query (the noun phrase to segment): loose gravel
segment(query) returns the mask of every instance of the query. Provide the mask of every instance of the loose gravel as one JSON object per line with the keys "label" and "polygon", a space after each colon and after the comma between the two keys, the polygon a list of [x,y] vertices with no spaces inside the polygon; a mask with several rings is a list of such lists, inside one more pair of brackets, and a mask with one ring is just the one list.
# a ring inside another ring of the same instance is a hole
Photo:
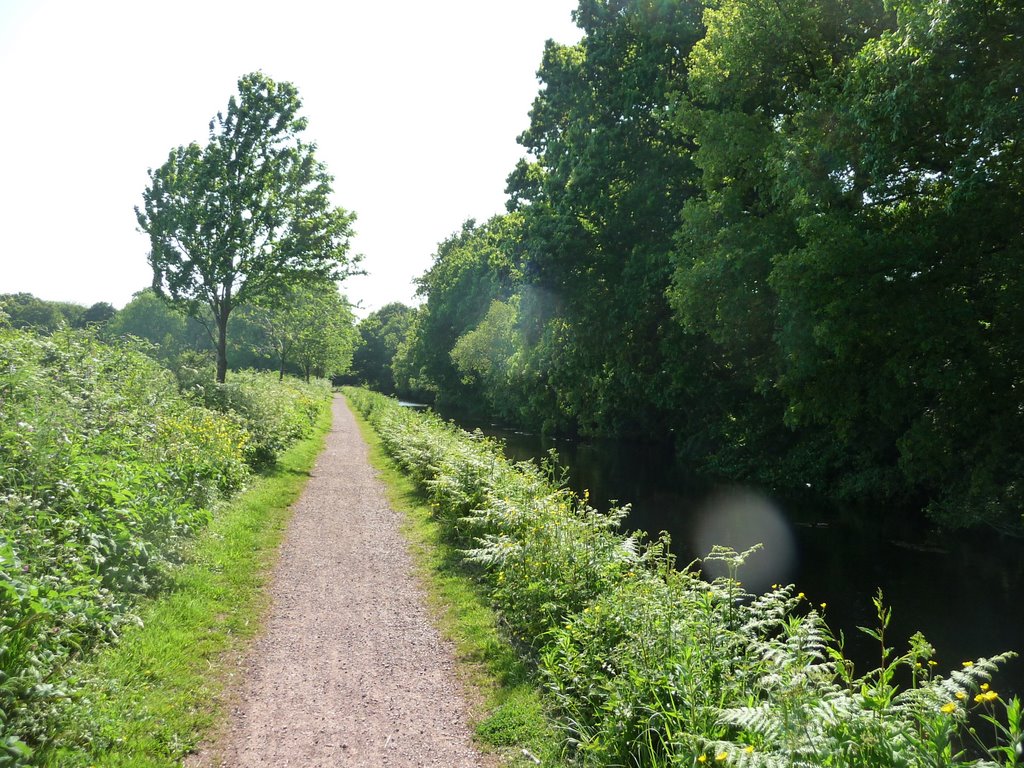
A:
{"label": "loose gravel", "polygon": [[294,509],[273,578],[272,603],[265,629],[246,660],[222,737],[189,760],[189,766],[365,766],[466,768],[492,764],[472,747],[466,706],[455,677],[452,651],[432,626],[400,528],[400,516],[389,507],[382,484],[368,463],[367,448],[343,397],[334,400],[334,423],[307,487]]}

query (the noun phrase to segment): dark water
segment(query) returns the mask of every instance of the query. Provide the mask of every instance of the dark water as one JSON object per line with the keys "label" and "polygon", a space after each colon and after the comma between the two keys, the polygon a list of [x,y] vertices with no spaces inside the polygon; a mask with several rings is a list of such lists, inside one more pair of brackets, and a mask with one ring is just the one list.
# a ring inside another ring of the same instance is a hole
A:
{"label": "dark water", "polygon": [[[626,527],[656,536],[667,530],[680,565],[685,565],[718,543],[741,549],[762,541],[765,549],[753,555],[737,576],[750,591],[761,592],[775,583],[794,583],[816,607],[825,602],[824,613],[833,632],[845,636],[847,653],[861,673],[879,665],[879,644],[856,629],[877,626],[872,598],[880,587],[894,615],[885,638],[901,654],[911,634],[920,630],[937,650],[938,669],[944,674],[967,660],[1011,650],[1024,655],[1024,540],[1001,540],[991,533],[922,533],[920,522],[909,525],[906,514],[883,515],[815,500],[811,492],[797,501],[772,498],[755,489],[713,487],[684,471],[666,448],[614,442],[584,443],[561,441],[544,443],[537,437],[488,427],[484,431],[503,439],[507,456],[515,460],[543,458],[554,447],[574,491],[589,490],[592,506],[605,509],[609,500],[632,504]],[[993,680],[993,688],[1007,699],[1014,693],[1024,694],[1024,661],[1018,658],[1005,665]]]}

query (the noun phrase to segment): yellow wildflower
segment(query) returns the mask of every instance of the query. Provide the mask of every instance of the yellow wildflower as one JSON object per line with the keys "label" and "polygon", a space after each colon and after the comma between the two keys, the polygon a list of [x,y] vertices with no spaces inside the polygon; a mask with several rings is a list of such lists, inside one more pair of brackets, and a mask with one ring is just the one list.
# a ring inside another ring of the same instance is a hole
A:
{"label": "yellow wildflower", "polygon": [[972,661],[966,661],[962,662],[962,667],[968,668],[972,667],[975,663]]}
{"label": "yellow wildflower", "polygon": [[754,752],[754,748],[751,744],[744,749],[744,750],[747,754],[751,754]]}
{"label": "yellow wildflower", "polygon": [[803,592],[801,592],[797,594],[797,599],[800,600],[805,598],[805,593]]}
{"label": "yellow wildflower", "polygon": [[937,666],[937,662],[934,660],[929,660],[928,663],[929,666],[933,667]]}
{"label": "yellow wildflower", "polygon": [[827,603],[825,602],[820,603],[820,605],[821,610],[823,610],[827,607]]}
{"label": "yellow wildflower", "polygon": [[966,698],[966,694],[961,691],[955,692],[955,696],[958,700],[962,700]]}
{"label": "yellow wildflower", "polygon": [[697,762],[702,764],[707,762],[707,756],[703,754],[697,758]]}
{"label": "yellow wildflower", "polygon": [[726,760],[728,756],[728,752],[723,751],[715,755],[715,761],[722,762]]}
{"label": "yellow wildflower", "polygon": [[955,711],[956,707],[955,702],[949,702],[941,707],[940,711],[946,714],[950,714]]}
{"label": "yellow wildflower", "polygon": [[989,690],[990,686],[988,683],[985,683],[981,684],[980,689],[983,693]]}

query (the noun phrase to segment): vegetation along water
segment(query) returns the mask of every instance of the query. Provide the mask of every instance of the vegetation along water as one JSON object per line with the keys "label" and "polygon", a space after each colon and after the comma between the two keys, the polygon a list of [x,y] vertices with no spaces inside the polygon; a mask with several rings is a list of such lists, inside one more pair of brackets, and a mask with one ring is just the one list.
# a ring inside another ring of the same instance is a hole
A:
{"label": "vegetation along water", "polygon": [[[665,543],[617,532],[627,510],[617,507],[601,513],[533,463],[512,464],[494,441],[365,390],[350,390],[347,395],[376,429],[387,450],[432,500],[436,516],[479,573],[509,630],[534,661],[565,732],[567,756],[583,765],[828,765],[895,766],[1020,764],[1021,716],[1019,699],[1002,698],[992,674],[1015,654],[1009,653],[939,665],[934,647],[919,632],[897,647],[891,633],[891,608],[877,595],[874,622],[865,629],[876,641],[878,665],[871,669],[855,668],[844,655],[822,615],[825,608],[792,586],[776,583],[760,594],[749,593],[739,578],[758,550],[713,546],[702,565],[721,574],[705,581],[693,568],[679,568]],[[991,741],[977,737],[971,723],[984,724]]]}
{"label": "vegetation along water", "polygon": [[[873,617],[871,597],[881,588],[893,611],[893,638],[907,637],[919,629],[934,643],[947,663],[1006,649],[1024,651],[1024,615],[1019,608],[1024,589],[1024,561],[1019,556],[1020,540],[977,530],[952,536],[933,531],[926,533],[910,511],[884,517],[821,497],[810,489],[797,497],[777,498],[759,489],[741,488],[696,475],[666,446],[615,440],[554,440],[482,423],[477,419],[454,416],[456,423],[498,438],[507,459],[545,461],[553,450],[567,483],[577,493],[589,492],[590,504],[605,510],[612,499],[631,505],[623,524],[624,530],[640,530],[655,538],[663,530],[671,536],[672,550],[682,564],[701,556],[713,544],[727,544],[741,550],[761,541],[770,549],[781,549],[786,555],[771,559],[768,551],[754,556],[744,578],[752,591],[780,581],[794,581],[818,602],[827,602],[826,616],[832,629],[845,632],[847,656],[862,665],[876,661],[871,639],[855,628],[868,625]],[[1003,688],[1009,693],[1024,693],[1024,662],[1016,658],[999,673]],[[763,558],[762,574],[750,574]],[[720,516],[711,526],[710,515]]]}

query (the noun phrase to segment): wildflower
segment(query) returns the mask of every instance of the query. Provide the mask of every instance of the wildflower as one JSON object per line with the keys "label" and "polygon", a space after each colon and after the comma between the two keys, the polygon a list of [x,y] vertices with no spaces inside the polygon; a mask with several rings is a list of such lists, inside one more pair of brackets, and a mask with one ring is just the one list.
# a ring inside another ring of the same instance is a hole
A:
{"label": "wildflower", "polygon": [[949,702],[941,707],[940,711],[946,714],[950,714],[956,710],[956,702]]}
{"label": "wildflower", "polygon": [[934,660],[930,660],[929,659],[928,664],[931,667],[933,667],[937,666],[937,662]]}
{"label": "wildflower", "polygon": [[707,762],[707,756],[703,754],[697,758],[697,762],[702,764]]}
{"label": "wildflower", "polygon": [[969,668],[973,666],[975,662],[971,661],[965,661],[961,663],[964,668]]}
{"label": "wildflower", "polygon": [[826,606],[827,608],[827,603],[825,602],[821,602],[820,605],[821,610],[825,610]]}
{"label": "wildflower", "polygon": [[994,691],[988,691],[983,693],[980,693],[974,697],[974,701],[978,703],[988,703],[998,699],[998,694]]}
{"label": "wildflower", "polygon": [[752,754],[754,752],[754,748],[752,745],[748,745],[750,746],[745,747],[744,752],[748,754]]}
{"label": "wildflower", "polygon": [[728,756],[728,752],[723,751],[715,755],[715,760],[718,762],[722,762],[726,760]]}
{"label": "wildflower", "polygon": [[985,683],[981,684],[980,689],[983,693],[989,690],[990,686],[988,683]]}
{"label": "wildflower", "polygon": [[803,592],[801,592],[797,594],[797,599],[800,600],[804,599],[805,597],[805,593]]}
{"label": "wildflower", "polygon": [[966,694],[961,691],[955,692],[955,696],[958,700],[962,700],[966,698]]}

